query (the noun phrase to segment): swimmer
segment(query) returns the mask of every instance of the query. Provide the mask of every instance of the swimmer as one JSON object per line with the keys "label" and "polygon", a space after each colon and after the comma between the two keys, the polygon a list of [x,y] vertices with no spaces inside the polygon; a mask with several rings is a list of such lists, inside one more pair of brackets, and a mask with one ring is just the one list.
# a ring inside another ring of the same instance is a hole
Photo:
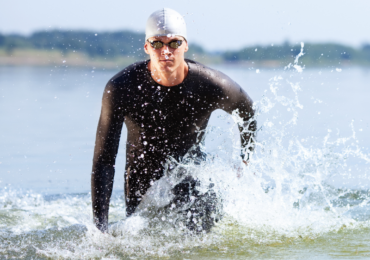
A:
{"label": "swimmer", "polygon": [[[112,192],[115,170],[115,163],[122,129],[124,122],[127,128],[125,184],[126,215],[130,216],[135,212],[143,197],[154,182],[164,176],[165,164],[169,157],[181,160],[191,148],[200,144],[212,112],[219,108],[231,114],[236,109],[245,123],[239,125],[242,150],[241,160],[247,165],[249,154],[253,149],[253,141],[256,123],[253,119],[254,113],[252,100],[240,86],[226,75],[194,61],[184,58],[184,54],[188,51],[188,46],[185,19],[173,9],[164,8],[153,13],[147,20],[144,50],[151,59],[132,64],[121,71],[108,81],[103,94],[101,113],[97,129],[91,181],[92,206],[95,225],[103,232],[107,232],[109,205]],[[195,202],[193,208],[214,197],[214,192],[200,195],[195,191],[198,181],[188,176],[174,188],[175,204],[189,201],[190,196],[201,198]],[[210,202],[211,206],[206,206],[202,214],[209,215],[216,206]],[[214,225],[210,219],[203,228],[207,231]],[[190,187],[195,189],[189,193]],[[195,228],[188,225],[189,230]]]}

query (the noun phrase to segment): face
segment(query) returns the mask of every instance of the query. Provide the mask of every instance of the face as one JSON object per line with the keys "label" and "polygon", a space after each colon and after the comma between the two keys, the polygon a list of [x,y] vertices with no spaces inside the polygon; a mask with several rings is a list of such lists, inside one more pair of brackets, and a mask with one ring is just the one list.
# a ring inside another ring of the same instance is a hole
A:
{"label": "face", "polygon": [[179,36],[166,37],[165,35],[160,37],[152,37],[147,40],[152,41],[160,41],[164,43],[168,43],[175,40],[182,40],[182,44],[179,48],[175,49],[165,45],[159,49],[154,49],[149,42],[145,42],[144,48],[145,52],[150,55],[151,65],[155,65],[153,66],[164,72],[171,72],[177,69],[184,61],[184,53],[188,51],[188,45],[184,38]]}

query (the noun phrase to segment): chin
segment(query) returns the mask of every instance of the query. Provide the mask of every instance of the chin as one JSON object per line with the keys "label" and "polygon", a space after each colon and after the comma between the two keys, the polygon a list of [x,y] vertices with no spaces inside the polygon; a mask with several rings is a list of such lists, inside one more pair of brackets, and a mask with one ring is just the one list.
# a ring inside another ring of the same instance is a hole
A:
{"label": "chin", "polygon": [[161,63],[161,66],[160,66],[163,70],[168,71],[173,71],[175,68],[176,67],[174,63]]}

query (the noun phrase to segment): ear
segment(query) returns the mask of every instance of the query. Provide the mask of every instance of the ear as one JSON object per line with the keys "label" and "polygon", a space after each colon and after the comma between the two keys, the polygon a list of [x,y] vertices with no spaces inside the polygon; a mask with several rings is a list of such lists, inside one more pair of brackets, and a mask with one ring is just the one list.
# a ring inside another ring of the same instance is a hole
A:
{"label": "ear", "polygon": [[150,55],[150,53],[148,49],[149,49],[149,43],[146,41],[144,45],[144,50],[146,54]]}
{"label": "ear", "polygon": [[188,45],[187,41],[185,41],[184,53],[185,52],[187,52],[189,48]]}

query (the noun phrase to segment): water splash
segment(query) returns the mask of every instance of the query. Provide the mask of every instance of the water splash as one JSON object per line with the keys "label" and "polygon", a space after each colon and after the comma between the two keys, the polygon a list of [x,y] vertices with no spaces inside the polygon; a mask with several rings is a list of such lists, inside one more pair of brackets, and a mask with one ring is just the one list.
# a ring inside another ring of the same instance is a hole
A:
{"label": "water splash", "polygon": [[[40,259],[55,258],[65,259],[104,258],[121,259],[130,258],[214,258],[223,256],[230,258],[240,255],[245,258],[293,258],[294,253],[284,251],[284,257],[279,254],[281,246],[292,247],[303,253],[305,248],[325,247],[341,246],[343,237],[364,243],[366,249],[370,244],[366,239],[370,233],[370,194],[368,190],[336,187],[329,183],[336,176],[350,179],[352,175],[350,160],[354,159],[366,164],[370,161],[369,155],[363,152],[357,142],[354,122],[351,122],[352,133],[347,136],[335,135],[331,129],[320,141],[309,136],[305,137],[292,135],[291,131],[298,123],[300,110],[305,109],[299,99],[299,92],[305,88],[288,75],[280,74],[268,80],[269,88],[261,98],[255,102],[256,116],[259,127],[256,142],[256,148],[248,167],[241,163],[240,156],[239,135],[234,131],[241,122],[237,114],[218,117],[224,124],[222,129],[211,125],[206,129],[206,137],[214,145],[204,145],[203,150],[208,153],[206,161],[195,162],[190,155],[182,161],[173,161],[178,167],[172,172],[180,174],[168,175],[155,184],[137,214],[129,218],[125,217],[125,204],[122,191],[114,192],[110,205],[110,234],[103,234],[93,226],[90,194],[79,194],[44,196],[34,192],[15,190],[4,186],[0,191],[0,258],[36,258]],[[171,200],[170,189],[181,180],[180,169],[190,172],[201,181],[200,191],[205,192],[210,183],[214,184],[214,189],[222,199],[224,216],[209,233],[194,234],[181,225],[181,218],[175,214],[170,215],[160,209]],[[285,120],[275,114],[276,109],[290,116]],[[281,88],[290,89],[289,95],[281,95]],[[293,66],[294,70],[285,73],[304,73]],[[151,214],[144,209],[157,208]],[[364,178],[370,179],[366,171]],[[335,241],[329,245],[326,241]],[[299,65],[296,57],[295,65]]]}
{"label": "water splash", "polygon": [[299,54],[295,57],[294,64],[289,63],[284,69],[288,69],[292,67],[295,69],[296,69],[296,71],[300,73],[303,72],[304,67],[303,67],[299,65],[298,64],[299,58],[303,56],[304,55],[303,51],[304,47],[304,43],[302,41],[301,44],[301,49]]}

